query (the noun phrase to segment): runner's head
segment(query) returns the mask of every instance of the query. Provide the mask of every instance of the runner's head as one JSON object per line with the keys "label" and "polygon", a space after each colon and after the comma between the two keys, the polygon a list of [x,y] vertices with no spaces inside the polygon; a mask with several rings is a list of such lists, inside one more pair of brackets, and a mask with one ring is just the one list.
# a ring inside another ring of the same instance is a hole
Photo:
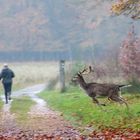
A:
{"label": "runner's head", "polygon": [[6,63],[4,63],[4,68],[7,68],[8,66],[8,64]]}

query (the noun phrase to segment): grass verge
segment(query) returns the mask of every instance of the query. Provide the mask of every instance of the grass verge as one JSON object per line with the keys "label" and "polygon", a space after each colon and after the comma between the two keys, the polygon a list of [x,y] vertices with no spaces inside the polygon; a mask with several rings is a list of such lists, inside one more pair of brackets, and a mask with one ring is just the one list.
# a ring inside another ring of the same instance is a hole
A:
{"label": "grass verge", "polygon": [[[2,108],[4,104],[4,102],[2,100],[2,98],[0,98],[0,112]],[[0,89],[1,93],[0,91],[0,96],[2,96],[3,95],[1,86],[0,85]]]}
{"label": "grass verge", "polygon": [[2,108],[4,103],[3,102],[1,98],[0,100],[0,111]]}
{"label": "grass verge", "polygon": [[92,100],[82,91],[78,88],[74,87],[65,93],[59,93],[56,91],[46,91],[39,94],[40,97],[46,100],[50,107],[63,113],[64,117],[72,122],[74,125],[79,126],[94,126],[94,129],[98,129],[110,128],[114,129],[118,128],[123,129],[131,129],[135,131],[139,131],[140,129],[140,104],[139,99],[140,101],[140,95],[134,95],[126,94],[124,98],[126,99],[129,105],[130,109],[128,111],[125,105],[120,105],[117,103],[111,102],[106,99],[102,98],[99,98],[100,102],[104,102],[108,105],[103,108],[107,110],[107,112],[100,110],[99,107],[92,103]]}
{"label": "grass verge", "polygon": [[15,98],[12,103],[11,108],[11,112],[15,114],[17,116],[15,116],[18,123],[22,124],[26,122],[28,118],[28,114],[27,114],[30,110],[31,106],[32,106],[36,103],[29,98],[31,97],[23,96],[19,98]]}

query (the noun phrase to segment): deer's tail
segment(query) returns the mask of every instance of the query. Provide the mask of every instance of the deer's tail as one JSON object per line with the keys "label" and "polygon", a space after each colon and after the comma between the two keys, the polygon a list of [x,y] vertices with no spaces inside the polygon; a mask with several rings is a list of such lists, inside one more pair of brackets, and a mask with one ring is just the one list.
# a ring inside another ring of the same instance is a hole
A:
{"label": "deer's tail", "polygon": [[133,85],[119,85],[119,88],[123,88],[130,87]]}

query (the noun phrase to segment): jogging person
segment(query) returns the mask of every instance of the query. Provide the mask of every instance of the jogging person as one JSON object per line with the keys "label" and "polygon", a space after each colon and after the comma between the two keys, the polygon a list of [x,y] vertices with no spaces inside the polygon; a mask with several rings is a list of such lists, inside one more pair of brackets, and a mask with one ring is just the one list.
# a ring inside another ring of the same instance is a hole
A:
{"label": "jogging person", "polygon": [[14,72],[9,68],[7,64],[4,64],[4,66],[0,74],[0,81],[2,78],[2,83],[4,88],[4,92],[5,96],[6,104],[8,103],[8,100],[11,100],[11,96],[12,82],[12,78],[16,77],[15,76]]}

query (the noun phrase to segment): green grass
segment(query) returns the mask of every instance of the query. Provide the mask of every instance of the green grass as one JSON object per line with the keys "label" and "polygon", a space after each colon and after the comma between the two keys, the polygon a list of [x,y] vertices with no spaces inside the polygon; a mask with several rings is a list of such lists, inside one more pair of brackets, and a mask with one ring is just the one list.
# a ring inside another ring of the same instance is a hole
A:
{"label": "green grass", "polygon": [[[0,97],[0,110],[0,112],[2,108],[4,103]],[[0,96],[4,93],[2,93],[3,90],[1,86],[0,85],[0,89],[1,93],[0,91]]]}
{"label": "green grass", "polygon": [[111,102],[106,99],[102,98],[99,98],[100,102],[104,102],[108,105],[103,108],[107,110],[107,112],[100,110],[100,108],[94,104],[92,102],[91,98],[90,98],[82,91],[78,88],[72,88],[66,93],[59,93],[56,91],[46,91],[40,94],[39,96],[43,98],[47,101],[51,108],[58,110],[63,113],[64,117],[69,120],[75,125],[80,126],[85,126],[90,125],[94,126],[95,129],[112,128],[112,129],[116,128],[120,128],[124,129],[127,128],[135,130],[135,131],[140,130],[140,104],[139,99],[140,101],[140,95],[135,96],[133,95],[126,94],[125,97],[126,98],[130,108],[129,111],[127,109],[125,105],[120,105],[117,103]]}
{"label": "green grass", "polygon": [[22,124],[26,122],[28,118],[28,114],[27,114],[30,110],[31,106],[32,106],[36,103],[30,99],[30,98],[26,96],[21,96],[23,97],[13,99],[11,106],[11,112],[15,114],[17,116],[15,116],[18,123],[22,123]]}
{"label": "green grass", "polygon": [[0,100],[0,111],[2,108],[4,103],[3,102],[1,98]]}
{"label": "green grass", "polygon": [[2,113],[1,115],[3,104],[3,102],[0,98],[0,119],[1,117]]}

